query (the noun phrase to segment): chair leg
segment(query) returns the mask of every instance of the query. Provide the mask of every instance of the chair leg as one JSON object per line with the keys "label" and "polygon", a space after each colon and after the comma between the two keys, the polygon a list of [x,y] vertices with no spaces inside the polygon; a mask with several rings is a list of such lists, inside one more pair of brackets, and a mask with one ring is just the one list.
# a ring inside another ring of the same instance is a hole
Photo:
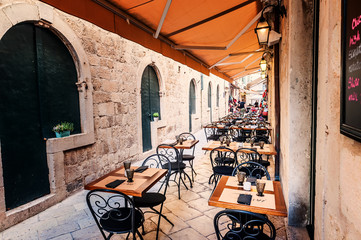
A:
{"label": "chair leg", "polygon": [[[183,179],[183,178],[180,177],[180,181],[181,180],[183,184],[186,188],[188,191],[188,188],[185,183]],[[185,173],[184,176],[185,178]]]}
{"label": "chair leg", "polygon": [[161,213],[161,209],[160,211],[157,211],[155,208],[151,207],[150,207],[152,210],[161,216],[173,226],[175,225],[166,217],[166,216]]}
{"label": "chair leg", "polygon": [[[181,178],[181,174],[178,175],[180,175],[178,181],[178,196],[180,200],[180,184]],[[182,181],[183,181],[183,180],[182,179]]]}
{"label": "chair leg", "polygon": [[145,235],[145,232],[144,223],[142,223],[142,235]]}
{"label": "chair leg", "polygon": [[[138,236],[139,236],[141,240],[144,240],[144,237],[143,239],[142,234],[139,234],[141,233],[137,230],[136,229],[136,234],[138,234]],[[134,235],[134,239],[137,239],[135,237]]]}
{"label": "chair leg", "polygon": [[[192,187],[192,182],[189,176],[186,172],[182,171],[182,172],[188,179],[190,183],[190,186],[192,189],[193,185]],[[184,181],[183,184],[185,185]],[[188,190],[188,189],[186,186],[187,190]]]}
{"label": "chair leg", "polygon": [[194,183],[194,175],[198,175],[197,174],[194,169],[193,166],[193,160],[191,160],[190,163],[192,176],[192,180]]}
{"label": "chair leg", "polygon": [[[215,175],[213,174],[209,177],[209,181],[208,184],[211,184],[212,177],[213,179]],[[213,181],[212,180],[212,182],[213,182]]]}

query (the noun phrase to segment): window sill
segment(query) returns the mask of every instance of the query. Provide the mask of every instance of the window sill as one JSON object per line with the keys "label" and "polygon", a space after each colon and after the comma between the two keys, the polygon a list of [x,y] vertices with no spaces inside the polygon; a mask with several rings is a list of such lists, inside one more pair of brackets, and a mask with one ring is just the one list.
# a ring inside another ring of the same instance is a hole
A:
{"label": "window sill", "polygon": [[71,135],[67,137],[59,138],[51,138],[46,141],[47,151],[48,154],[50,154],[64,151],[81,147],[89,145],[94,143],[95,141],[94,132],[89,132],[91,133],[83,133]]}

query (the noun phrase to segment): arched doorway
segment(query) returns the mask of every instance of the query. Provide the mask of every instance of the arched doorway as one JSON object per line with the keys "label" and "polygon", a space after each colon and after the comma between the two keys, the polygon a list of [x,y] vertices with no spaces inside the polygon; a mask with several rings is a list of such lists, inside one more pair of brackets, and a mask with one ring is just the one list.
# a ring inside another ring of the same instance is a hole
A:
{"label": "arched doorway", "polygon": [[210,122],[212,122],[212,102],[211,95],[212,97],[211,90],[211,83],[209,83],[208,88],[208,107],[210,110]]}
{"label": "arched doorway", "polygon": [[1,155],[5,193],[5,203],[8,210],[24,204],[50,193],[49,174],[46,151],[46,139],[55,137],[51,127],[62,121],[74,122],[75,133],[81,133],[80,121],[79,98],[76,84],[77,80],[77,73],[72,56],[61,40],[49,29],[38,27],[31,23],[21,23],[11,28],[2,38],[0,42],[0,56],[2,60],[0,64],[0,129]]}
{"label": "arched doorway", "polygon": [[196,112],[196,98],[195,89],[195,85],[193,80],[192,79],[190,83],[189,94],[189,132],[192,132],[192,114],[195,114]]}
{"label": "arched doorway", "polygon": [[155,71],[153,67],[147,66],[144,71],[142,76],[141,91],[141,98],[142,120],[142,132],[143,152],[145,152],[152,149],[151,134],[151,127],[150,123],[153,119],[153,113],[158,112],[159,114],[159,119],[161,119],[160,106],[159,88],[159,84],[157,76]]}

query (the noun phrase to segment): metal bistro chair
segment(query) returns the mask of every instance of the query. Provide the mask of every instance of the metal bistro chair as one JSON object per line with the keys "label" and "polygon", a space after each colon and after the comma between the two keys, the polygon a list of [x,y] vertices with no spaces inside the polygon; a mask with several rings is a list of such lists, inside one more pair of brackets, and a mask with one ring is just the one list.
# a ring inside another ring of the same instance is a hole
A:
{"label": "metal bistro chair", "polygon": [[264,215],[241,210],[233,210],[227,209],[219,212],[215,215],[214,220],[214,226],[216,234],[218,240],[248,240],[252,239],[256,240],[274,240],[276,237],[276,230],[272,222]]}
{"label": "metal bistro chair", "polygon": [[224,147],[217,147],[212,150],[210,154],[210,159],[212,167],[213,173],[210,177],[209,180],[209,185],[211,182],[215,182],[215,186],[217,185],[219,178],[223,175],[231,176],[234,168],[237,164],[236,155],[234,151],[228,148]]}
{"label": "metal bistro chair", "polygon": [[[195,155],[194,156],[195,150],[195,146],[194,146],[190,149],[184,149],[182,152],[182,158],[183,162],[188,162],[190,166],[191,170],[191,176],[193,183],[194,181],[194,175],[198,175],[197,174],[194,169],[194,164],[193,166]],[[193,134],[186,132],[185,133],[181,133],[179,136],[179,138],[181,137],[187,140],[196,140],[195,136]]]}
{"label": "metal bistro chair", "polygon": [[235,167],[232,173],[232,176],[234,176],[238,173],[236,172],[239,171],[245,172],[247,177],[251,176],[252,177],[256,177],[254,178],[260,179],[265,176],[266,176],[267,180],[269,180],[271,179],[269,174],[266,168],[260,164],[255,162],[249,161],[247,162],[245,162],[241,163]]}
{"label": "metal bistro chair", "polygon": [[204,127],[205,135],[208,143],[209,140],[211,140],[215,141],[219,139],[219,135],[217,135],[217,126],[213,124],[209,124]]}
{"label": "metal bistro chair", "polygon": [[[135,233],[142,239],[143,239],[142,235],[139,233],[138,228],[143,225],[144,219],[143,215],[140,210],[136,209],[131,198],[121,192],[114,190],[100,189],[90,190],[86,196],[86,201],[92,215],[104,239],[109,239],[115,234],[119,234],[128,233],[127,238],[131,232],[133,235],[133,239],[136,239]],[[105,233],[106,232],[110,233],[107,237]]]}
{"label": "metal bistro chair", "polygon": [[270,130],[268,128],[264,127],[258,127],[258,128],[254,130],[253,136],[255,140],[255,142],[258,142],[263,141],[267,144],[269,144],[270,143],[269,138],[270,133],[269,135]]}
{"label": "metal bistro chair", "polygon": [[270,165],[270,162],[265,160],[263,160],[262,155],[258,152],[256,148],[241,148],[236,151],[237,159],[240,163],[250,161],[252,161],[260,164],[266,168]]}
{"label": "metal bistro chair", "polygon": [[[185,177],[183,178],[187,177],[190,183],[190,187],[192,188],[192,182],[188,174],[184,171],[186,167],[186,165],[182,160],[178,150],[172,145],[164,144],[162,144],[158,146],[156,150],[157,154],[161,154],[167,156],[171,163],[171,172],[170,176],[174,174],[174,179],[171,181],[173,181],[177,184],[178,188],[178,195],[180,200],[180,183],[182,182],[188,191],[188,188],[183,179],[182,175]],[[177,176],[179,173],[178,182],[177,181]]]}
{"label": "metal bistro chair", "polygon": [[[175,225],[163,214],[162,215],[163,205],[166,199],[166,193],[168,185],[169,178],[171,173],[171,163],[167,157],[167,156],[160,154],[153,154],[145,159],[142,164],[142,166],[147,166],[150,168],[156,168],[167,169],[168,171],[166,175],[163,179],[159,180],[157,184],[153,187],[141,197],[134,197],[133,199],[135,207],[140,208],[150,208],[152,211],[144,211],[144,213],[151,212],[159,214],[157,229],[156,239],[158,239],[161,217],[162,217],[167,221],[173,226]],[[159,211],[154,208],[160,205]],[[143,235],[144,233],[144,225],[143,227]]]}

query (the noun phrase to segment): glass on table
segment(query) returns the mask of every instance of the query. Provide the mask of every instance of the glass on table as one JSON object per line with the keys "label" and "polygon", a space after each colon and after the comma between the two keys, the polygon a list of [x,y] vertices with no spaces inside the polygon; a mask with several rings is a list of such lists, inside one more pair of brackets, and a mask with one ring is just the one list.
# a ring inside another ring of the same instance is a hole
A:
{"label": "glass on table", "polygon": [[263,181],[259,180],[258,179],[256,183],[257,195],[260,196],[264,196],[263,192],[264,192],[265,187],[266,183]]}
{"label": "glass on table", "polygon": [[126,175],[128,179],[128,182],[133,182],[134,170],[135,169],[126,169],[125,172],[126,170]]}
{"label": "glass on table", "polygon": [[237,174],[238,181],[239,185],[243,186],[243,183],[245,179],[246,175],[246,173],[242,171],[238,171]]}
{"label": "glass on table", "polygon": [[260,147],[260,149],[263,149],[264,147],[265,142],[264,141],[260,141],[259,143]]}

